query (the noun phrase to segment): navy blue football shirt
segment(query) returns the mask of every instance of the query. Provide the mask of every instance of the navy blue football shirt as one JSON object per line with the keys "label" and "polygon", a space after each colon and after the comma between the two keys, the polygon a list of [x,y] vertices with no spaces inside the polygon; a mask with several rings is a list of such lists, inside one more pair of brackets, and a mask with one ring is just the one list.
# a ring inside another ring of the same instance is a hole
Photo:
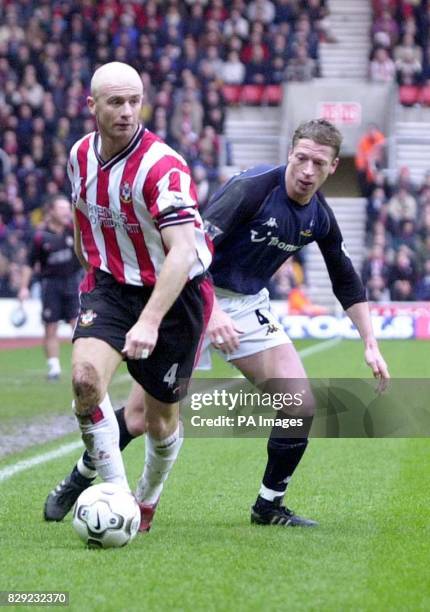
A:
{"label": "navy blue football shirt", "polygon": [[215,286],[243,294],[255,294],[268,284],[271,277],[289,257],[313,241],[317,242],[325,260],[335,295],[345,309],[354,304],[366,300],[365,291],[346,251],[340,230],[333,212],[320,192],[315,193],[307,205],[298,204],[287,195],[285,183],[285,165],[278,166],[258,165],[231,178],[221,189],[216,192],[203,212],[206,229],[215,246],[215,254],[210,270]]}

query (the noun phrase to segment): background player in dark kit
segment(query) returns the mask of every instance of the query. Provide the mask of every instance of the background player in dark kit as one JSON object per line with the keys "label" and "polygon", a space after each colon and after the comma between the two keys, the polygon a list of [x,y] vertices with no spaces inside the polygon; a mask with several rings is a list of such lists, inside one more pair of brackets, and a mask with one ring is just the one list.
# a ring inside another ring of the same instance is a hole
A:
{"label": "background player in dark kit", "polygon": [[71,204],[65,196],[57,195],[45,204],[45,213],[44,224],[35,232],[29,254],[28,263],[23,272],[22,283],[18,297],[23,301],[29,297],[29,287],[31,278],[34,272],[40,274],[42,295],[42,320],[45,328],[44,347],[47,359],[49,380],[57,380],[61,373],[60,358],[60,348],[58,334],[58,322],[64,320],[74,327],[79,307],[78,294],[79,284],[82,273],[80,264],[74,252],[73,228]]}

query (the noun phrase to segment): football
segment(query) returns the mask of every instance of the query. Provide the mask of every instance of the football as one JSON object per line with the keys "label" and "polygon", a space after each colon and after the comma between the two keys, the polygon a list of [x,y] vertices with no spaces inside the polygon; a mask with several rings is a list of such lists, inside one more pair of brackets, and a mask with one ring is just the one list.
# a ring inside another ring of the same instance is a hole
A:
{"label": "football", "polygon": [[132,493],[113,483],[101,483],[90,487],[81,493],[76,503],[73,518],[73,527],[81,539],[86,543],[89,548],[113,548],[125,546],[136,536],[140,522],[140,509]]}

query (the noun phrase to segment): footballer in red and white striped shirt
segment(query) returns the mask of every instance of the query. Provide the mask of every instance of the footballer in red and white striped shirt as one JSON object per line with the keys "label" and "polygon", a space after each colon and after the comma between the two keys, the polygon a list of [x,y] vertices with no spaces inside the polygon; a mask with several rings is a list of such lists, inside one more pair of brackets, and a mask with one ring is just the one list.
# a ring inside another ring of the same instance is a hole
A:
{"label": "footballer in red and white striped shirt", "polygon": [[193,222],[198,258],[189,275],[190,279],[201,274],[208,268],[211,261],[211,254],[204,234],[202,221],[197,206],[196,190],[191,178],[189,169],[184,159],[154,134],[139,125],[128,144],[111,159],[104,161],[101,156],[101,139],[98,132],[94,132],[79,140],[72,148],[68,167],[77,219],[80,229],[84,255],[89,264],[113,275],[118,282],[133,285],[154,285],[164,261],[166,253],[160,230],[165,227]]}
{"label": "footballer in red and white striped shirt", "polygon": [[[211,253],[197,207],[196,192],[185,160],[156,136],[139,124],[144,91],[139,74],[128,64],[112,62],[97,69],[92,78],[88,107],[96,119],[98,130],[80,139],[71,149],[68,171],[72,186],[75,226],[75,247],[82,264],[96,272],[91,276],[94,282],[82,287],[80,298],[80,312],[74,334],[72,382],[75,400],[74,405],[87,450],[102,480],[128,486],[118,444],[118,426],[107,391],[112,376],[124,358],[130,373],[144,391],[143,403],[148,420],[148,451],[150,458],[145,467],[144,480],[148,485],[140,496],[141,501],[155,507],[164,482],[181,446],[178,423],[178,402],[186,393],[203,332],[212,306],[213,292],[205,273],[211,262]],[[58,521],[58,511],[51,515],[45,507],[45,518]]]}

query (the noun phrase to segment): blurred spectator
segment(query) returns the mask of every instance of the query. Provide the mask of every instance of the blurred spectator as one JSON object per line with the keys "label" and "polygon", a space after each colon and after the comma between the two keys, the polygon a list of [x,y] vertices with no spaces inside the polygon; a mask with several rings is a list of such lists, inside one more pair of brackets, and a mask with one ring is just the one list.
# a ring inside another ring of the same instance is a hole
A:
{"label": "blurred spectator", "polygon": [[245,76],[245,66],[240,60],[240,54],[236,51],[230,51],[227,57],[227,61],[224,61],[220,72],[220,76],[224,83],[229,84],[242,84],[244,80]]}
{"label": "blurred spectator", "polygon": [[409,48],[403,51],[401,58],[397,59],[395,63],[396,73],[396,78],[399,85],[408,85],[417,84],[421,81],[422,68],[422,64],[414,55],[413,49]]}
{"label": "blurred spectator", "polygon": [[389,10],[382,10],[379,16],[375,20],[372,29],[373,40],[375,45],[382,45],[388,48],[393,48],[397,42],[399,34],[399,26],[396,20],[390,12]]}
{"label": "blurred spectator", "polygon": [[401,248],[396,255],[393,263],[390,268],[389,275],[388,284],[390,292],[390,298],[394,301],[409,301],[415,299],[414,289],[417,278],[417,273],[416,266],[407,249]]}
{"label": "blurred spectator", "polygon": [[368,281],[366,287],[367,292],[367,296],[370,301],[377,302],[385,302],[390,300],[390,294],[385,281],[383,277],[377,275],[370,277]]}
{"label": "blurred spectator", "polygon": [[252,0],[248,3],[247,12],[247,16],[251,23],[256,21],[260,21],[267,25],[273,22],[275,17],[275,7],[274,3],[269,0]]}
{"label": "blurred spectator", "polygon": [[357,171],[359,183],[362,195],[368,195],[370,186],[375,178],[376,169],[381,158],[383,147],[385,143],[385,137],[375,124],[370,124],[368,128],[359,141],[355,157],[355,166]]}
{"label": "blurred spectator", "polygon": [[361,276],[364,284],[367,286],[368,282],[374,277],[379,277],[383,279],[384,283],[388,280],[389,272],[389,267],[386,261],[383,247],[377,244],[372,247],[363,263]]}
{"label": "blurred spectator", "polygon": [[295,22],[298,13],[297,0],[278,0],[276,3],[275,15],[274,22],[277,24],[286,22],[292,24]]}
{"label": "blurred spectator", "polygon": [[402,36],[401,43],[394,47],[393,56],[394,59],[397,63],[397,60],[403,60],[411,55],[412,55],[413,59],[417,60],[419,64],[422,64],[423,58],[423,53],[422,48],[415,43],[414,35],[407,33]]}
{"label": "blurred spectator", "polygon": [[286,77],[288,81],[308,81],[313,79],[317,74],[316,62],[308,54],[306,47],[301,45],[296,48],[295,55],[293,58],[288,64],[286,71]]}
{"label": "blurred spectator", "polygon": [[393,236],[392,243],[393,247],[396,251],[402,246],[408,247],[411,252],[415,252],[417,244],[416,228],[415,223],[411,220],[403,220],[399,223],[398,232]]}
{"label": "blurred spectator", "polygon": [[197,192],[197,200],[201,209],[206,205],[209,199],[210,193],[210,183],[207,177],[207,172],[205,166],[199,163],[198,163],[193,166],[192,171],[192,176],[196,186]]}
{"label": "blurred spectator", "polygon": [[370,63],[370,80],[374,82],[392,82],[395,77],[396,69],[395,65],[388,52],[384,47],[377,47],[373,54],[373,58]]}
{"label": "blurred spectator", "polygon": [[384,189],[380,187],[376,187],[372,192],[369,197],[367,201],[366,212],[367,219],[366,220],[366,232],[369,233],[372,229],[374,224],[377,219],[385,216],[386,212],[387,198],[385,194]]}
{"label": "blurred spectator", "polygon": [[246,63],[245,68],[245,77],[244,82],[247,84],[264,84],[270,82],[269,70],[269,66],[265,58],[264,47],[260,44],[254,44],[251,49],[251,56],[249,62]]}
{"label": "blurred spectator", "polygon": [[417,300],[430,301],[430,259],[427,259],[424,264],[424,268],[422,277],[417,283],[415,294],[415,297]]}
{"label": "blurred spectator", "polygon": [[312,303],[307,293],[306,287],[304,285],[300,285],[291,289],[288,296],[288,312],[292,315],[302,315],[313,316],[322,315],[327,313],[327,308],[323,307],[323,306]]}
{"label": "blurred spectator", "polygon": [[400,233],[400,223],[406,220],[415,221],[417,214],[417,203],[414,197],[405,187],[401,186],[395,194],[390,199],[387,206],[388,224],[388,229],[394,234]]}
{"label": "blurred spectator", "polygon": [[248,20],[244,17],[240,10],[236,8],[232,8],[229,18],[226,19],[223,26],[223,33],[226,38],[231,38],[234,34],[238,36],[243,39],[247,39],[249,32],[249,24]]}
{"label": "blurred spectator", "polygon": [[329,12],[325,0],[306,0],[303,2],[304,8],[307,8],[307,12],[315,30],[321,40],[325,42],[337,42],[331,30],[331,26],[329,16]]}

